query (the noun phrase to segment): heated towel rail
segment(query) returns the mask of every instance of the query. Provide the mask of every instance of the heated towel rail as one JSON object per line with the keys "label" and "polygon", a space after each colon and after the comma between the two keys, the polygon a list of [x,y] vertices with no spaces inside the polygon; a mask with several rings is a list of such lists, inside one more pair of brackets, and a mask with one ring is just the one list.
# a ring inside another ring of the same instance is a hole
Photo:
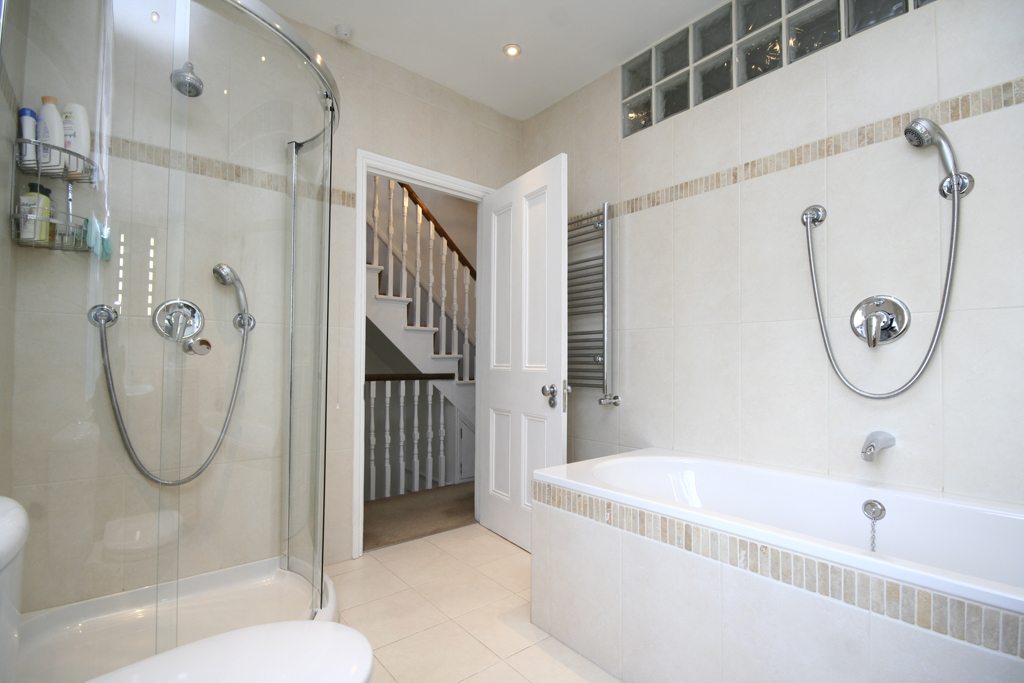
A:
{"label": "heated towel rail", "polygon": [[611,391],[612,370],[610,337],[611,325],[611,281],[610,262],[611,248],[607,202],[600,211],[574,219],[568,223],[569,262],[568,267],[568,315],[573,319],[568,336],[568,382],[571,387],[586,387],[602,389],[603,395],[599,400],[600,405],[620,405],[621,399]]}

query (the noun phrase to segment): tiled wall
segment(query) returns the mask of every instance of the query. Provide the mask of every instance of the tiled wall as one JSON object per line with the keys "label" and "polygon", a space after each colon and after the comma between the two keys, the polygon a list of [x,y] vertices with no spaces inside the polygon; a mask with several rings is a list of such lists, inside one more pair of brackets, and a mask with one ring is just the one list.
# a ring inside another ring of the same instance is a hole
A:
{"label": "tiled wall", "polygon": [[1021,615],[931,591],[686,522],[548,484],[533,483],[533,621],[622,680],[669,680],[684,667],[698,680],[749,681],[761,680],[910,681],[1018,680],[1024,673]]}
{"label": "tiled wall", "polygon": [[[308,26],[291,22],[323,56],[339,86],[340,123],[334,138],[333,191],[356,192],[356,149],[363,149],[497,189],[528,169],[517,164],[523,124],[442,86]],[[352,294],[355,231],[361,219],[356,210],[335,205],[332,212],[328,411],[328,438],[325,559],[329,563],[350,559],[352,543],[353,383],[360,380],[363,369],[351,367],[355,334],[354,305]]]}
{"label": "tiled wall", "polygon": [[[613,204],[616,392],[623,397],[622,407],[599,407],[595,391],[576,391],[570,417],[570,458],[589,458],[645,446],[658,446],[814,472],[1024,504],[1023,428],[1017,417],[1024,405],[1024,284],[1024,238],[1015,227],[1023,208],[1016,186],[1024,175],[1024,106],[1019,106],[1024,51],[1013,27],[1024,22],[1024,5],[1011,1],[937,0],[634,135],[619,140],[619,69],[613,71],[523,123],[522,167],[528,168],[562,151],[569,154],[570,216]],[[874,402],[856,396],[838,381],[827,362],[817,324],[800,215],[809,204],[824,204],[830,217],[814,234],[820,286],[834,350],[841,366],[853,381],[870,391],[891,390],[909,379],[926,352],[939,307],[949,233],[949,204],[937,195],[941,166],[933,149],[915,150],[898,135],[904,120],[919,114],[939,119],[953,142],[959,165],[979,182],[963,203],[957,266],[943,337],[931,365],[916,386],[898,398]],[[848,315],[860,300],[880,292],[906,300],[915,318],[904,340],[871,351],[849,332]],[[898,444],[870,464],[859,459],[863,438],[877,428],[893,432]]]}

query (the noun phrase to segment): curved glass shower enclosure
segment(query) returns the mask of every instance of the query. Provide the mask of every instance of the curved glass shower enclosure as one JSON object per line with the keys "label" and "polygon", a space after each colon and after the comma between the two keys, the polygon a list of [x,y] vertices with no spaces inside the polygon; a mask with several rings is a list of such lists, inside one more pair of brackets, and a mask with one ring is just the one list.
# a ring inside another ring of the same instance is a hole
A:
{"label": "curved glass shower enclosure", "polygon": [[[326,293],[332,132],[336,123],[335,84],[311,47],[279,17],[255,0],[82,0],[5,0],[0,56],[0,89],[9,110],[0,120],[0,185],[11,199],[11,231],[0,247],[0,307],[8,321],[0,337],[0,494],[17,499],[29,512],[30,530],[25,550],[17,681],[82,681],[170,648],[227,630],[278,620],[316,618],[329,596],[321,592],[326,368]],[[86,152],[76,154],[43,144],[44,97],[54,97],[65,120],[86,117]],[[32,115],[37,119],[35,131],[19,125]]]}

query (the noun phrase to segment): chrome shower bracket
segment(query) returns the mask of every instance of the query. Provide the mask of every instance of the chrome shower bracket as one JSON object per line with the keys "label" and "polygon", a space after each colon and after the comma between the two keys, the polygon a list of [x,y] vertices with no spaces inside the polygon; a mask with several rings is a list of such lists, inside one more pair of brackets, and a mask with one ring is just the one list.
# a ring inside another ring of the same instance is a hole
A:
{"label": "chrome shower bracket", "polygon": [[909,326],[911,318],[910,311],[905,303],[894,297],[883,295],[877,295],[868,298],[859,303],[851,314],[850,323],[853,332],[871,347],[892,342],[905,333]]}
{"label": "chrome shower bracket", "polygon": [[[958,173],[956,177],[958,190],[961,197],[967,195],[973,190],[975,182],[973,176],[968,173]],[[940,183],[939,192],[942,197],[946,199],[951,199],[953,182],[952,176],[948,176]]]}
{"label": "chrome shower bracket", "polygon": [[809,223],[811,228],[817,228],[824,222],[827,216],[827,213],[824,207],[820,205],[813,205],[804,210],[802,217],[802,221],[805,225]]}
{"label": "chrome shower bracket", "polygon": [[204,326],[204,315],[197,305],[189,301],[181,299],[165,301],[153,312],[153,324],[158,333],[165,338],[174,342],[178,343],[198,337]]}
{"label": "chrome shower bracket", "polygon": [[90,308],[87,314],[89,321],[96,326],[110,327],[117,323],[118,317],[118,313],[110,307],[100,304]]}
{"label": "chrome shower bracket", "polygon": [[[243,324],[243,313],[238,313],[233,320],[234,327],[241,332]],[[247,330],[252,330],[256,323],[255,318],[251,314],[247,314],[246,324]]]}

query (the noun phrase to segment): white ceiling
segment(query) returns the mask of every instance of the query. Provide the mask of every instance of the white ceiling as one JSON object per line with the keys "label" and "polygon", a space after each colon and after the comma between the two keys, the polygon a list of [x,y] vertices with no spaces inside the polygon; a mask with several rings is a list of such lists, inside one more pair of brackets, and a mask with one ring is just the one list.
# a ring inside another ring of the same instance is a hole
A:
{"label": "white ceiling", "polygon": [[[347,22],[353,29],[352,45],[397,64],[516,119],[527,119],[721,4],[723,0],[517,0],[511,3],[494,0],[266,0],[276,11],[334,36],[334,25]],[[518,43],[524,52],[516,58],[508,58],[501,50],[508,43]]]}

